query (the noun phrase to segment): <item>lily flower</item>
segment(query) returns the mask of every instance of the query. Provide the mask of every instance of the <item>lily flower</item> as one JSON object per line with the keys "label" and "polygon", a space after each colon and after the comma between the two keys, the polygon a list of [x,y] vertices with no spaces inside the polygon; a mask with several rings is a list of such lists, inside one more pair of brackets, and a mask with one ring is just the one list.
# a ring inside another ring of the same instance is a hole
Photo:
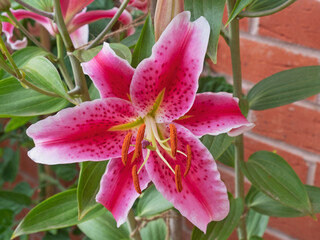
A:
{"label": "lily flower", "polygon": [[[104,18],[112,18],[117,12],[118,8],[115,7],[109,10],[98,10],[86,12],[86,7],[95,0],[87,0],[83,1],[73,0],[60,0],[61,8],[67,28],[69,32],[75,48],[82,46],[88,42],[89,33],[89,29],[88,24]],[[26,19],[26,18],[31,19],[39,23],[46,28],[51,35],[54,36],[58,33],[57,25],[48,18],[26,10],[20,9],[18,10],[11,10],[14,16],[19,20]],[[25,37],[21,40],[15,40],[13,35],[14,27],[11,23],[3,22],[3,31],[6,35],[7,41],[10,45],[12,49],[20,49],[26,47],[27,43],[27,39]],[[125,25],[129,24],[132,20],[132,16],[125,10],[119,18],[120,22]],[[129,29],[127,34],[131,34],[135,29]]]}
{"label": "lily flower", "polygon": [[107,208],[114,216],[119,226],[126,221],[127,214],[136,199],[151,181],[168,201],[196,226],[205,232],[208,223],[214,220],[219,221],[226,217],[229,211],[229,202],[225,185],[221,180],[215,161],[210,153],[197,137],[207,134],[215,135],[226,132],[233,136],[253,127],[240,112],[237,100],[227,93],[208,93],[196,94],[199,76],[202,71],[209,35],[209,23],[202,17],[190,23],[190,12],[183,12],[176,16],[168,26],[152,49],[152,56],[144,60],[134,70],[125,60],[118,57],[106,42],[101,51],[90,61],[82,64],[84,72],[90,76],[99,91],[101,98],[90,102],[85,102],[75,107],[62,110],[58,113],[29,127],[27,134],[34,139],[35,147],[28,152],[29,157],[38,163],[55,164],[111,159],[102,178],[96,200]]}

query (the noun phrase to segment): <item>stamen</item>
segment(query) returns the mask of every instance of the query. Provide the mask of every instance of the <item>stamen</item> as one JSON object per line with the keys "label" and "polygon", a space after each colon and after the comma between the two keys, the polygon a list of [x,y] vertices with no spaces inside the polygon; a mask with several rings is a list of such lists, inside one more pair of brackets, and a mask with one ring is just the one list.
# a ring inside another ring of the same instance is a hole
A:
{"label": "stamen", "polygon": [[182,190],[181,174],[180,165],[176,165],[175,168],[175,180],[177,191],[179,192],[183,191]]}
{"label": "stamen", "polygon": [[177,153],[179,153],[185,156],[186,158],[187,156],[188,155],[183,152],[179,150],[177,150]]}
{"label": "stamen", "polygon": [[145,130],[147,125],[143,124],[139,127],[136,140],[136,145],[133,156],[131,162],[132,163],[134,162],[136,158],[137,158],[141,155],[142,149],[142,145],[141,143],[144,137]]}
{"label": "stamen", "polygon": [[132,169],[133,184],[134,184],[135,189],[138,194],[141,194],[141,190],[139,182],[139,180],[137,172],[137,167],[135,164]]}
{"label": "stamen", "polygon": [[156,148],[156,152],[158,155],[164,162],[173,173],[175,173],[175,172],[167,161],[161,153],[158,148]]}
{"label": "stamen", "polygon": [[129,132],[124,139],[124,141],[122,147],[121,158],[124,165],[125,167],[127,162],[128,151],[129,149],[132,136],[132,132]]}
{"label": "stamen", "polygon": [[191,162],[192,154],[190,145],[187,145],[187,163],[184,175],[184,177],[186,177],[189,171],[191,166]]}
{"label": "stamen", "polygon": [[175,125],[173,124],[171,124],[169,125],[170,129],[170,136],[171,152],[173,157],[175,157],[177,152],[177,130]]}

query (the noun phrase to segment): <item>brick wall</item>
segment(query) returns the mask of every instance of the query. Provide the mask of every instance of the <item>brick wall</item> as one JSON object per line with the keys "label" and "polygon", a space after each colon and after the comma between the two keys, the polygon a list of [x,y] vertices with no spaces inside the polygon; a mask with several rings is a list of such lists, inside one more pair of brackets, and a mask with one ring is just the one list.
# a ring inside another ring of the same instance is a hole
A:
{"label": "brick wall", "polygon": [[[286,9],[274,15],[258,18],[241,20],[241,57],[245,92],[262,79],[280,71],[296,67],[320,64],[320,0],[299,0]],[[256,123],[256,127],[249,133],[245,134],[245,157],[247,158],[254,152],[260,150],[276,150],[278,154],[285,158],[297,173],[304,183],[320,187],[320,95],[292,104],[265,111],[252,111],[249,115],[250,120]],[[271,217],[264,239],[268,240],[281,239],[296,239],[307,240],[320,238],[320,221],[314,221],[311,217],[291,218],[279,218]],[[232,72],[229,49],[223,40],[219,42],[218,64],[211,66],[214,71],[225,76],[230,80]],[[233,170],[220,165],[223,179],[231,191],[233,187]],[[231,239],[236,239],[235,233]]]}

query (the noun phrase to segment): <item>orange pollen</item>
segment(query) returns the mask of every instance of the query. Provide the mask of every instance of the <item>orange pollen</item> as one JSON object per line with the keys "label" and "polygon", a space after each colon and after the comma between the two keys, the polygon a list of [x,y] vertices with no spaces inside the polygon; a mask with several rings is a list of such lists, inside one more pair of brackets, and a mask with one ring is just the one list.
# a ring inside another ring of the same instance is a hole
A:
{"label": "orange pollen", "polygon": [[133,182],[135,189],[138,194],[141,194],[140,183],[139,185],[139,180],[137,172],[137,165],[134,165],[132,168],[132,172]]}
{"label": "orange pollen", "polygon": [[177,191],[179,192],[183,191],[182,190],[181,174],[180,165],[176,165],[175,168],[175,180]]}
{"label": "orange pollen", "polygon": [[184,173],[184,177],[186,177],[190,169],[191,165],[192,154],[190,145],[187,145],[187,163],[186,168]]}
{"label": "orange pollen", "polygon": [[170,138],[171,148],[172,156],[174,157],[176,156],[177,148],[177,130],[175,125],[173,124],[171,124],[169,125],[170,129]]}
{"label": "orange pollen", "polygon": [[134,162],[136,158],[137,158],[141,155],[142,149],[142,145],[141,143],[144,137],[145,130],[147,125],[143,124],[139,127],[136,139],[136,143],[134,152],[131,162],[132,163]]}
{"label": "orange pollen", "polygon": [[121,158],[124,165],[125,166],[126,166],[128,153],[129,148],[132,136],[132,132],[129,132],[126,136],[123,143],[122,147]]}

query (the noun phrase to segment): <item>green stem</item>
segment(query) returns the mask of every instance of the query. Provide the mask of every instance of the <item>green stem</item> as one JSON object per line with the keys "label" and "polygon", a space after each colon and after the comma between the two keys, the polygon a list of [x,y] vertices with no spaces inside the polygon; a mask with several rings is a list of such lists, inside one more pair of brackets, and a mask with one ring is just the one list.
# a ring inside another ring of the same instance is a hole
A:
{"label": "green stem", "polygon": [[55,56],[42,45],[34,36],[30,34],[27,30],[15,17],[10,10],[7,10],[6,12],[11,21],[15,22],[14,23],[23,33],[29,39],[37,46],[43,50],[48,53],[49,58],[53,61],[56,61],[56,56]]}
{"label": "green stem", "polygon": [[[241,70],[240,47],[239,20],[236,17],[235,19],[231,21],[229,28],[230,28],[229,43],[231,53],[231,57],[233,74],[233,80],[234,96],[238,98],[242,102],[242,75]],[[244,161],[244,154],[243,135],[235,137],[235,197],[245,199],[244,186],[244,176],[240,168],[240,164]],[[238,228],[238,236],[240,240],[246,239],[246,229],[245,214],[243,214],[240,220]],[[236,0],[227,0],[228,8],[228,12],[230,16],[235,4]]]}
{"label": "green stem", "polygon": [[15,75],[15,73],[13,69],[8,65],[4,59],[3,58],[1,53],[0,56],[1,54],[0,61],[0,67],[10,74],[13,75]]}
{"label": "green stem", "polygon": [[[13,68],[16,76],[19,78],[22,78],[22,76],[18,68],[13,59],[4,42],[2,38],[0,38],[0,48],[2,52],[6,57]],[[9,72],[10,74],[10,71]]]}
{"label": "green stem", "polygon": [[131,209],[128,214],[128,215],[127,219],[130,231],[132,234],[132,236],[131,236],[133,240],[142,240],[139,230],[135,229],[137,228],[137,222],[136,222],[134,213],[132,209]]}
{"label": "green stem", "polygon": [[122,13],[125,9],[130,0],[126,0],[124,1],[123,1],[117,12],[113,17],[109,23],[101,33],[86,47],[86,50],[90,49],[98,45],[99,43],[107,33],[114,25],[117,21],[119,17],[120,17]]}
{"label": "green stem", "polygon": [[249,18],[260,17],[270,15],[280,11],[287,7],[296,1],[297,0],[288,0],[282,4],[272,9],[265,10],[263,11],[253,12],[245,11],[241,12],[238,16],[241,17],[251,17]]}
{"label": "green stem", "polygon": [[86,80],[79,61],[72,53],[75,49],[67,29],[61,10],[60,2],[59,0],[55,0],[53,1],[54,7],[54,19],[56,23],[69,57],[72,68],[75,81],[76,85],[74,89],[69,92],[70,95],[79,94],[80,94],[81,98],[82,101],[86,101],[90,100],[90,95],[89,97],[88,88],[86,82]]}
{"label": "green stem", "polygon": [[63,58],[64,58],[63,44],[61,36],[58,34],[56,35],[57,51],[57,63],[60,70],[69,89],[70,90],[74,88],[74,85],[72,80],[69,75],[68,71]]}

